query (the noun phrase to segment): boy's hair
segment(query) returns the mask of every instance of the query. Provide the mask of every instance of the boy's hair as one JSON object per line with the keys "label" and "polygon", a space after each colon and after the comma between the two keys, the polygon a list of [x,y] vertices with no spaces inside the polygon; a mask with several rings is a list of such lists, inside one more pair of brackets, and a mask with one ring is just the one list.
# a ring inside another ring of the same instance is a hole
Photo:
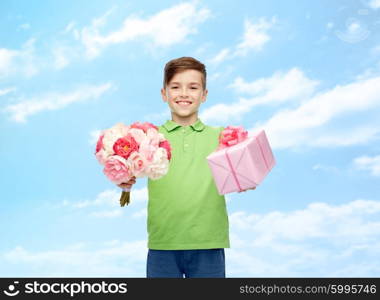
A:
{"label": "boy's hair", "polygon": [[206,88],[206,75],[207,77],[206,69],[205,65],[199,61],[192,57],[181,57],[179,58],[168,61],[165,66],[164,73],[163,87],[165,88],[168,83],[169,83],[176,73],[191,69],[199,71],[202,73],[202,87],[204,91]]}

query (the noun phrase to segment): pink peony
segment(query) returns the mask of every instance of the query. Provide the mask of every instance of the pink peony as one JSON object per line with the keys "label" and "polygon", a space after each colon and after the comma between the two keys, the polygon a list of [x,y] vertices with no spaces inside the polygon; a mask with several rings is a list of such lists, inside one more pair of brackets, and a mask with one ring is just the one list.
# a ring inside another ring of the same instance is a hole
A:
{"label": "pink peony", "polygon": [[120,184],[126,182],[130,181],[129,180],[132,176],[128,162],[122,157],[118,156],[114,155],[116,156],[112,156],[106,160],[104,167],[103,172],[110,180],[116,184]]}
{"label": "pink peony", "polygon": [[153,155],[155,151],[156,151],[158,147],[154,146],[149,143],[149,139],[145,138],[140,145],[139,152],[142,156],[144,156],[147,161],[150,162],[153,160]]}
{"label": "pink peony", "polygon": [[164,148],[167,152],[167,157],[169,161],[171,158],[171,148],[170,143],[166,140],[164,141],[163,141],[159,143],[159,147],[160,147]]}
{"label": "pink peony", "polygon": [[99,138],[96,145],[96,149],[95,153],[98,153],[102,148],[103,150],[103,142],[104,134],[102,134]]}
{"label": "pink peony", "polygon": [[241,126],[227,126],[221,133],[219,137],[219,145],[218,150],[235,145],[243,141],[247,138],[248,134],[248,132]]}
{"label": "pink peony", "polygon": [[132,152],[137,151],[138,151],[139,147],[138,143],[135,140],[130,134],[129,134],[124,137],[117,139],[113,147],[115,154],[120,156],[124,158],[124,159],[128,159],[128,158]]}
{"label": "pink peony", "polygon": [[146,133],[146,137],[141,141],[139,151],[149,162],[153,160],[153,155],[159,147],[160,139],[158,132],[151,128],[149,128]]}
{"label": "pink peony", "polygon": [[138,152],[133,152],[129,157],[128,161],[130,164],[131,173],[135,176],[138,177],[143,177],[147,175],[144,172],[146,168],[147,164],[147,161],[143,155],[142,155]]}
{"label": "pink peony", "polygon": [[97,159],[100,164],[104,165],[106,161],[108,158],[108,156],[106,152],[102,149],[99,150],[99,151],[95,153],[95,155]]}
{"label": "pink peony", "polygon": [[132,124],[131,127],[132,128],[142,129],[145,133],[147,132],[149,128],[152,128],[158,131],[158,127],[152,124],[153,123],[146,122],[142,123],[140,122],[136,122]]}
{"label": "pink peony", "polygon": [[160,140],[160,136],[158,132],[155,130],[151,128],[149,128],[146,133],[146,135],[149,141],[149,144],[157,148],[159,147]]}

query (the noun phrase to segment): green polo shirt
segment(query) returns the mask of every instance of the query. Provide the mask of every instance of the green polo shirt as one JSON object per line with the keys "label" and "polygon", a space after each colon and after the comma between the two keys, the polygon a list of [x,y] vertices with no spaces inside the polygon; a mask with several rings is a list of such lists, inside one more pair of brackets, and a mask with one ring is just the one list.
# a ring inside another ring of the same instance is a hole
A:
{"label": "green polo shirt", "polygon": [[213,127],[205,125],[198,119],[193,125],[183,126],[169,120],[158,129],[171,144],[172,154],[168,173],[160,179],[154,180],[148,179],[148,218],[147,222],[148,236],[148,249],[165,250],[229,248],[229,225],[225,197],[218,194],[206,157],[217,148],[219,135],[223,127]]}

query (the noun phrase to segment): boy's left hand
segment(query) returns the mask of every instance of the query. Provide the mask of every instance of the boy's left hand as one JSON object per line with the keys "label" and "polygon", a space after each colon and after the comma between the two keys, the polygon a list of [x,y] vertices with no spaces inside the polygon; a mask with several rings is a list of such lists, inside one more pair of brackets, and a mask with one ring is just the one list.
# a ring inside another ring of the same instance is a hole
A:
{"label": "boy's left hand", "polygon": [[241,191],[237,191],[240,193],[240,192],[244,192],[248,190],[253,190],[257,188],[256,187],[245,189]]}

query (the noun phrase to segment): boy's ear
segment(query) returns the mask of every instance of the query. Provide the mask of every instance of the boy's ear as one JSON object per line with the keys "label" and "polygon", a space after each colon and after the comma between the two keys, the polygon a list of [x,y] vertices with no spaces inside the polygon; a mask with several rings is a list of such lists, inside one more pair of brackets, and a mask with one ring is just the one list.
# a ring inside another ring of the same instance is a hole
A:
{"label": "boy's ear", "polygon": [[208,94],[208,90],[206,88],[203,92],[203,95],[201,101],[204,102],[205,102]]}
{"label": "boy's ear", "polygon": [[161,95],[164,102],[165,102],[169,101],[167,99],[166,93],[166,89],[164,88],[163,88],[161,90]]}

